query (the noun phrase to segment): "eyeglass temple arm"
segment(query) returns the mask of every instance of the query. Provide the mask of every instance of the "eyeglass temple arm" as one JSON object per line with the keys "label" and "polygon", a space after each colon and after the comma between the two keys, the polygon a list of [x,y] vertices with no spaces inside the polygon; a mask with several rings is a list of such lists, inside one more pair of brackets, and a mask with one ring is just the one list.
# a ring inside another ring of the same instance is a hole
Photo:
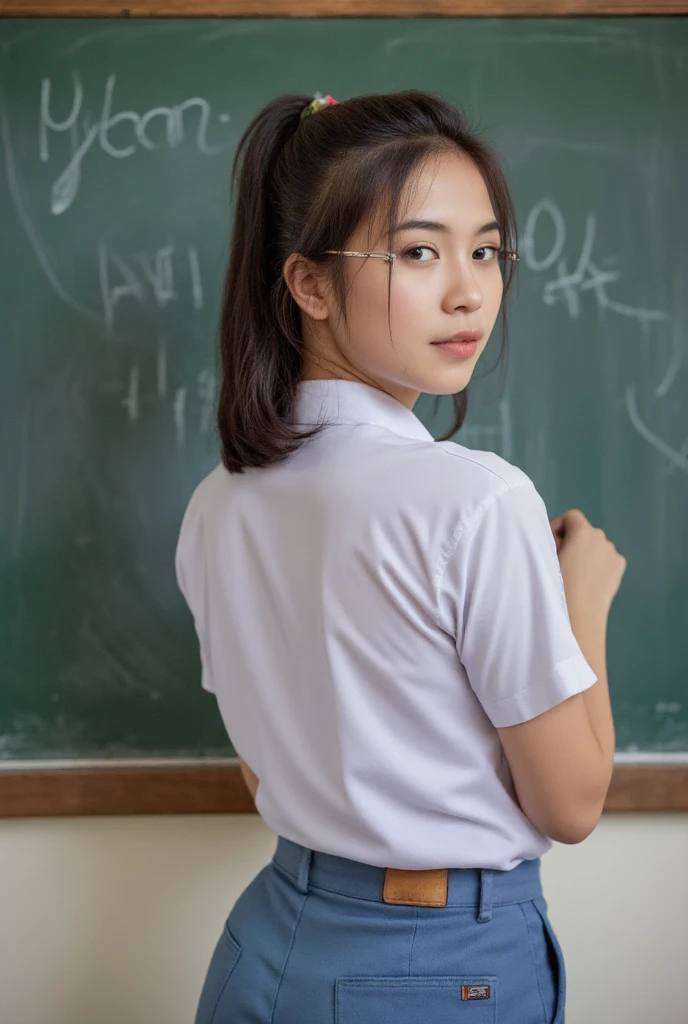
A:
{"label": "eyeglass temple arm", "polygon": [[362,252],[354,251],[326,250],[324,254],[333,254],[345,256],[381,258],[389,262],[397,259],[396,254],[388,253]]}

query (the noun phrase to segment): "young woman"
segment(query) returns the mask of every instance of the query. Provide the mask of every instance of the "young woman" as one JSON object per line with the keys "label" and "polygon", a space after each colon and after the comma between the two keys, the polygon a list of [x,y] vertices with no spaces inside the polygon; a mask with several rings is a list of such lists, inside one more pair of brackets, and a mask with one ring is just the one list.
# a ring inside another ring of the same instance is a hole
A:
{"label": "young woman", "polygon": [[496,455],[433,438],[411,410],[420,394],[455,395],[457,430],[465,416],[467,387],[499,314],[517,256],[512,202],[498,161],[456,109],[433,95],[411,91],[341,101],[284,95],[263,108],[245,132],[238,150],[239,187],[220,331],[221,379],[218,420],[223,462],[197,486],[183,519],[176,558],[179,583],[193,614],[200,643],[203,686],[215,695],[260,815],[278,836],[274,858],[240,894],[213,955],[198,1008],[197,1024],[559,1024],[564,1021],[565,967],[540,884],[540,857],[555,841],[578,844],[599,821],[612,770],[614,738],[605,667],[605,622],[626,565],[611,543],[575,509],[549,524],[545,507],[528,476]]}

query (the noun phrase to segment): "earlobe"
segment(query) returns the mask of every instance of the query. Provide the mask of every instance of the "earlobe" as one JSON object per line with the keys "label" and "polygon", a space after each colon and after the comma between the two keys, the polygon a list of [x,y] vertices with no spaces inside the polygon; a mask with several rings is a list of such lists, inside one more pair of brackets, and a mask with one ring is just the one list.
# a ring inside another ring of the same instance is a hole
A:
{"label": "earlobe", "polygon": [[292,253],[285,262],[283,270],[283,275],[286,285],[295,301],[302,311],[315,320],[326,320],[330,312],[324,299],[324,283],[322,275],[306,258],[297,253]]}

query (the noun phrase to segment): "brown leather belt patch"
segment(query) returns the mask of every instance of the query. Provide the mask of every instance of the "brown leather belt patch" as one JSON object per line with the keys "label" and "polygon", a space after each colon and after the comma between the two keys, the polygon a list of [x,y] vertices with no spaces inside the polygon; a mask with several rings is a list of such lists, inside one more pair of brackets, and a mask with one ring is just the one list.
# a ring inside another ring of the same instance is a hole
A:
{"label": "brown leather belt patch", "polygon": [[385,903],[419,906],[441,907],[446,906],[448,891],[448,869],[416,870],[393,869],[386,868],[383,889],[383,899]]}

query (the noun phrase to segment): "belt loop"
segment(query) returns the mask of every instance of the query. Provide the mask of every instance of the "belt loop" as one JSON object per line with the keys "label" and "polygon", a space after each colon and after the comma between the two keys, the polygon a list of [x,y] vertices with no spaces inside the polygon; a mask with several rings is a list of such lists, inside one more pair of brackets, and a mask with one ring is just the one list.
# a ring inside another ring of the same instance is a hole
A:
{"label": "belt loop", "polygon": [[477,918],[477,922],[482,923],[489,922],[492,918],[492,900],[494,873],[493,869],[480,869],[480,901],[479,912]]}
{"label": "belt loop", "polygon": [[299,891],[305,894],[308,894],[308,884],[313,852],[310,848],[303,848],[301,854],[296,881],[296,886]]}

